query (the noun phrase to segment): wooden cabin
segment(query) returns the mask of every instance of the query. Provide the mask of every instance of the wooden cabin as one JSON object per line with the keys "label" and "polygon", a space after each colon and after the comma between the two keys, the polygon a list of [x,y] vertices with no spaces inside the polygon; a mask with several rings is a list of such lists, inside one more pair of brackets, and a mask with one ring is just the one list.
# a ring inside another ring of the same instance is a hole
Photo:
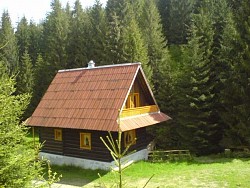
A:
{"label": "wooden cabin", "polygon": [[136,137],[136,141],[130,148],[137,151],[128,157],[129,160],[136,160],[147,159],[147,146],[149,142],[147,138],[146,127],[158,123],[171,119],[160,111],[155,99],[144,74],[140,63],[120,64],[95,67],[92,60],[86,68],[64,70],[59,70],[31,117],[27,120],[27,124],[38,129],[40,142],[44,143],[40,155],[44,156],[52,162],[50,163],[75,165],[93,169],[108,169],[113,164],[113,160],[109,152],[100,139],[108,135],[108,130],[116,138],[119,130],[123,132],[122,139],[124,148]]}

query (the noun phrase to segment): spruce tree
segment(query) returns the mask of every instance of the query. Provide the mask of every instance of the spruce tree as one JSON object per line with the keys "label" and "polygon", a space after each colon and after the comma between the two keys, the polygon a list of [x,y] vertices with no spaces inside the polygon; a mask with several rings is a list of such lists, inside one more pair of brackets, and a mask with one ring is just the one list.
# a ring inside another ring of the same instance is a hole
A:
{"label": "spruce tree", "polygon": [[[248,135],[249,135],[250,131],[249,124],[250,126],[250,62],[249,64],[250,58],[250,52],[249,48],[250,42],[250,12],[249,1],[245,0],[243,0],[242,3],[242,7],[241,14],[240,12],[242,22],[238,24],[242,24],[242,29],[241,29],[240,25],[238,29],[239,29],[241,41],[244,50],[242,56],[243,60],[241,64],[241,68],[237,69],[241,72],[241,80],[243,84],[244,91],[241,96],[242,102],[240,105],[239,109],[241,113],[241,119],[240,124],[244,125],[245,128],[247,125],[247,131]],[[249,145],[249,142],[250,144],[249,136],[247,136],[246,138]]]}
{"label": "spruce tree", "polygon": [[63,9],[59,0],[53,0],[51,4],[51,7],[52,11],[47,15],[46,20],[44,24],[44,39],[43,37],[45,49],[44,50],[46,60],[51,64],[53,68],[57,70],[60,69],[65,68],[67,64],[67,53],[66,49],[68,45],[69,22],[69,18],[65,10]]}
{"label": "spruce tree", "polygon": [[30,35],[29,39],[30,39],[29,43],[29,47],[28,49],[31,60],[32,60],[32,64],[35,65],[35,64],[38,54],[42,53],[43,45],[43,40],[42,36],[43,28],[42,24],[36,24],[35,22],[31,21],[29,25],[29,29]]}
{"label": "spruce tree", "polygon": [[1,18],[0,37],[0,45],[5,47],[0,48],[0,60],[4,62],[8,68],[10,75],[16,73],[18,69],[18,50],[17,45],[16,38],[14,34],[14,30],[12,27],[10,17],[7,11],[4,11]]}
{"label": "spruce tree", "polygon": [[127,11],[125,15],[123,23],[127,26],[123,28],[121,35],[123,47],[123,51],[124,63],[129,62],[141,62],[145,73],[150,80],[151,76],[151,70],[148,64],[147,47],[144,40],[142,36],[142,33],[137,22],[135,18],[135,13],[132,9],[131,4],[127,4]]}
{"label": "spruce tree", "polygon": [[19,124],[20,122],[20,117],[27,106],[29,98],[29,95],[25,94],[18,95],[14,95],[15,91],[15,81],[13,77],[9,77],[7,71],[4,67],[3,62],[0,62],[0,125],[0,187],[32,187],[31,182],[38,178],[42,171],[40,164],[36,162],[37,154],[35,150],[31,148],[26,139],[27,130],[23,124]]}
{"label": "spruce tree", "polygon": [[24,94],[22,93],[27,93],[32,94],[34,85],[34,75],[33,66],[29,55],[27,49],[24,52],[24,53],[21,58],[19,71],[17,75],[17,93]]}
{"label": "spruce tree", "polygon": [[20,22],[19,22],[17,26],[17,30],[15,34],[17,41],[17,43],[19,51],[19,59],[20,61],[25,52],[25,50],[29,49],[30,41],[30,32],[28,23],[26,18],[24,17],[23,17]]}
{"label": "spruce tree", "polygon": [[[160,16],[158,10],[154,1],[146,0],[143,9],[140,26],[142,31],[143,35],[147,48],[148,61],[148,65],[152,71],[152,78],[151,78],[154,90],[156,96],[157,98],[159,93],[164,93],[165,97],[170,96],[171,95],[164,92],[170,91],[170,62],[171,62],[169,53],[167,47],[167,41],[163,35],[162,26],[160,22]],[[166,99],[162,99],[162,102],[166,100]],[[163,89],[168,89],[164,91]]]}
{"label": "spruce tree", "polygon": [[[174,118],[173,116],[174,110],[173,101],[175,100],[173,94],[174,88],[173,77],[173,72],[171,72],[171,67],[172,61],[168,49],[167,45],[167,41],[163,33],[163,30],[161,22],[161,18],[155,2],[149,0],[145,0],[143,7],[143,12],[140,19],[140,26],[147,46],[148,62],[148,66],[151,68],[152,72],[151,82],[154,94],[159,105],[162,111]],[[169,148],[170,145],[173,145],[173,136],[178,134],[171,134],[174,132],[175,126],[173,121],[164,123],[160,126],[150,128],[149,131],[156,139],[158,146],[165,148]]]}
{"label": "spruce tree", "polygon": [[87,56],[88,51],[87,46],[87,32],[89,28],[89,24],[88,17],[86,13],[83,9],[81,4],[79,0],[76,0],[70,21],[70,27],[69,36],[68,41],[69,39],[69,44],[67,48],[68,57],[67,68],[71,68],[84,67],[86,66],[88,61]]}
{"label": "spruce tree", "polygon": [[108,39],[106,56],[108,57],[108,62],[111,64],[118,64],[122,63],[124,58],[121,50],[122,48],[121,31],[120,22],[115,12],[113,16],[112,15],[112,20],[113,21],[109,22],[107,36]]}
{"label": "spruce tree", "polygon": [[34,110],[40,101],[42,97],[46,91],[53,78],[53,71],[51,68],[50,64],[44,60],[42,56],[39,54],[35,64],[34,71],[34,89],[30,107],[33,111]]}
{"label": "spruce tree", "polygon": [[127,0],[113,1],[111,0],[107,2],[107,14],[109,23],[108,36],[108,43],[107,47],[108,51],[107,56],[111,58],[108,62],[115,63],[142,62],[142,65],[149,79],[151,76],[151,71],[147,64],[148,60],[147,53],[147,48],[138,24],[135,14],[136,14],[133,10],[131,3]]}
{"label": "spruce tree", "polygon": [[[128,6],[127,6],[129,2],[128,0],[109,0],[107,1],[106,10],[108,21],[108,22],[112,22],[113,20],[113,16],[116,16],[118,17],[120,22],[124,20],[124,15],[128,8]],[[115,15],[114,14],[115,12]]]}
{"label": "spruce tree", "polygon": [[[157,2],[157,6],[161,17],[161,21],[163,28],[163,32],[165,37],[169,37],[167,35],[170,23],[170,18],[169,20],[170,14],[170,0],[158,0]],[[169,38],[168,39],[169,41]]]}
{"label": "spruce tree", "polygon": [[[179,133],[184,139],[183,143],[189,143],[192,150],[199,154],[206,154],[220,151],[219,143],[220,143],[222,137],[224,125],[219,114],[222,108],[221,99],[222,75],[229,71],[224,64],[220,63],[220,52],[222,49],[222,39],[224,30],[227,29],[227,14],[230,10],[225,0],[218,1],[220,2],[210,1],[204,1],[200,9],[199,14],[194,15],[191,29],[191,34],[188,45],[184,48],[185,66],[185,76],[182,77],[181,86],[189,88],[179,90],[181,95],[180,102],[184,101],[186,106],[180,105],[180,111],[178,116],[180,128]],[[189,78],[189,81],[185,80]]]}
{"label": "spruce tree", "polygon": [[223,47],[224,50],[222,54],[224,58],[221,60],[229,62],[228,66],[231,71],[224,75],[224,88],[222,98],[224,110],[221,114],[226,126],[226,127],[222,144],[224,147],[233,146],[250,145],[250,138],[249,140],[250,133],[250,78],[250,66],[249,62],[250,58],[249,47],[250,42],[249,38],[250,34],[249,30],[250,26],[250,13],[249,2],[244,0],[240,1],[232,0],[233,10],[235,14],[234,18],[235,24],[234,23],[227,29],[223,39],[224,39],[225,43]]}
{"label": "spruce tree", "polygon": [[125,3],[126,0],[120,0],[116,1],[112,0],[107,0],[106,13],[108,22],[107,37],[107,47],[106,56],[108,57],[107,61],[111,64],[117,64],[124,63],[125,61],[125,55],[123,49],[123,42],[122,35],[124,24],[123,20],[124,18],[124,14],[123,16],[122,11],[123,13],[127,10],[127,6]]}
{"label": "spruce tree", "polygon": [[93,59],[98,65],[108,64],[109,62],[107,61],[106,52],[106,48],[107,40],[106,42],[107,30],[107,22],[105,10],[102,6],[102,4],[97,0],[96,1],[92,8],[90,9],[89,14],[90,21],[89,38],[89,49],[88,58],[89,60]]}
{"label": "spruce tree", "polygon": [[191,19],[191,14],[193,13],[196,0],[160,0],[158,3],[159,10],[162,17],[162,22],[165,33],[166,38],[167,37],[169,44],[185,44],[187,43],[188,25],[190,25]]}

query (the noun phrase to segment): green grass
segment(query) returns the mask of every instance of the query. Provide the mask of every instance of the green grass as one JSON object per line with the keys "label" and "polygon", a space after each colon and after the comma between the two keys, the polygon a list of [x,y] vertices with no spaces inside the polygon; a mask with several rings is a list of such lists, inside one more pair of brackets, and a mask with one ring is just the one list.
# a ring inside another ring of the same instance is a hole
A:
{"label": "green grass", "polygon": [[[152,175],[154,175],[150,182],[148,183],[147,188],[190,188],[201,188],[205,187],[210,188],[219,188],[223,187],[236,188],[240,187],[245,188],[250,187],[250,158],[243,159],[221,158],[217,156],[203,157],[196,158],[191,162],[163,163],[152,163],[143,161],[133,164],[126,169],[125,170],[123,176],[126,187],[133,188],[138,187],[142,187]],[[64,175],[61,179],[60,183],[78,186],[82,186],[88,188],[98,187],[102,182],[109,187],[113,186],[118,178],[117,174],[113,172],[107,172],[99,170],[88,170],[76,167],[68,166],[52,166],[52,171]],[[33,139],[32,132],[30,131],[27,139],[31,146],[34,144]],[[35,141],[38,144],[38,138],[36,134]],[[97,173],[100,173],[102,177],[100,179]]]}
{"label": "green grass", "polygon": [[[190,188],[197,187],[209,187],[213,188],[230,187],[242,187],[246,188],[250,186],[250,159],[236,159],[218,158],[204,157],[202,158],[197,158],[191,163],[186,162],[174,163],[157,163],[143,162],[143,161],[130,165],[124,172],[124,181],[127,187],[131,188],[136,187],[142,187],[153,174],[155,174],[149,183],[148,182],[147,188],[162,188],[169,187],[167,188],[190,187]],[[116,182],[117,174],[113,172],[107,172],[98,170],[94,171],[90,170],[85,170],[80,168],[63,166],[64,167],[54,166],[53,165],[52,170],[62,174],[63,176],[61,180],[62,183],[87,187],[98,187],[102,182],[109,187],[113,186]],[[102,176],[102,178],[97,177],[99,172]]]}

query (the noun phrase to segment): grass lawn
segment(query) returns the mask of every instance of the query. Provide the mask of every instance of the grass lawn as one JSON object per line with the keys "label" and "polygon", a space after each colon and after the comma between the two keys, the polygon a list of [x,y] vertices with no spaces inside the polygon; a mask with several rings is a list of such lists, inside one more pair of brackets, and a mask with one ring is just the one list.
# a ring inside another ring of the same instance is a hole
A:
{"label": "grass lawn", "polygon": [[[149,188],[166,188],[164,187],[172,188],[203,187],[219,188],[224,187],[243,187],[245,188],[250,187],[250,159],[237,159],[221,158],[203,157],[201,158],[197,158],[191,163],[186,162],[172,163],[152,163],[143,161],[130,165],[124,172],[124,177],[125,187],[131,188],[142,187],[154,173],[154,176],[146,187]],[[53,166],[52,170],[62,174],[61,183],[86,187],[99,187],[102,182],[109,187],[113,186],[118,178],[116,173],[110,172],[86,170],[79,168],[63,166],[65,167]],[[102,178],[97,177],[99,172],[102,176]]]}
{"label": "grass lawn", "polygon": [[[209,157],[202,157],[196,158],[191,162],[165,163],[152,163],[143,161],[133,164],[126,169],[125,170],[123,176],[125,184],[125,187],[132,188],[141,188],[153,174],[153,177],[146,187],[147,188],[205,188],[203,187],[212,188],[220,188],[224,187],[235,188],[241,187],[242,188],[250,188],[250,158],[238,159],[213,157]],[[112,172],[107,172],[100,170],[88,170],[70,166],[52,166],[52,171],[63,175],[59,183],[67,185],[73,185],[86,188],[100,187],[102,182],[109,187],[114,186],[118,177],[116,173]],[[34,142],[31,130],[27,138],[29,144],[33,147]],[[35,141],[38,144],[38,139],[36,134]],[[100,179],[97,173],[100,173],[102,177]]]}

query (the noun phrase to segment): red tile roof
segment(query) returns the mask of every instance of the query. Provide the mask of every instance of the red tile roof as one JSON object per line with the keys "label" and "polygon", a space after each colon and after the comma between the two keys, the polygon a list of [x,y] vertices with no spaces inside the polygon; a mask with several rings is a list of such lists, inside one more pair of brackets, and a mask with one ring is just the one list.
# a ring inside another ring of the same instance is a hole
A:
{"label": "red tile roof", "polygon": [[[142,71],[140,63],[135,63],[131,64],[127,64],[108,66],[102,66],[89,69],[88,68],[65,70],[58,72],[49,87],[33,114],[26,122],[29,126],[55,127],[93,130],[108,131],[118,131],[118,125],[117,121],[118,115],[118,110],[121,109],[125,101],[126,97],[138,71]],[[132,118],[121,119],[121,130],[124,131],[146,126],[168,120],[170,118],[161,112],[149,115]]]}

